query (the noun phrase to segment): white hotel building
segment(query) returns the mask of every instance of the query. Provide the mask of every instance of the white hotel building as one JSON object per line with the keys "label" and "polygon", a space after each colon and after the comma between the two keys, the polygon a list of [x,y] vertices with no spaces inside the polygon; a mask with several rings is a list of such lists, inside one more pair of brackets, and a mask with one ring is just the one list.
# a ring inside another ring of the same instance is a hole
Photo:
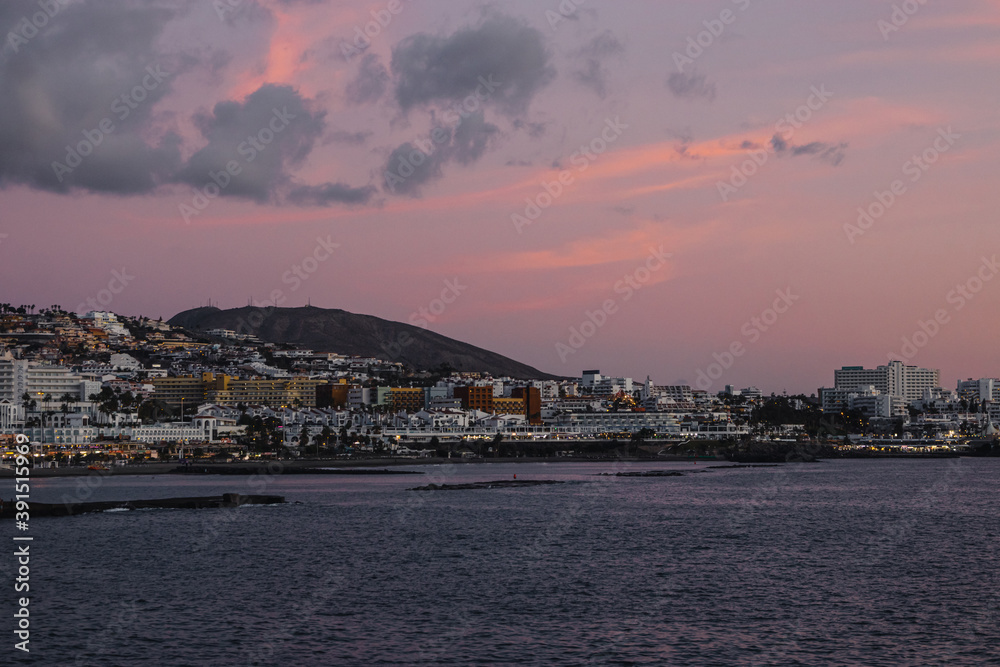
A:
{"label": "white hotel building", "polygon": [[25,360],[14,359],[9,356],[0,357],[0,399],[6,399],[10,402],[20,404],[22,395],[27,393],[37,401],[46,396],[50,396],[56,402],[65,394],[80,397],[82,378],[64,367]]}
{"label": "white hotel building", "polygon": [[929,369],[906,365],[895,359],[887,365],[879,366],[874,369],[866,369],[860,366],[846,366],[835,371],[835,390],[851,392],[861,387],[873,386],[879,393],[902,398],[908,403],[922,398],[925,390],[937,388],[940,384],[940,371],[936,369]]}

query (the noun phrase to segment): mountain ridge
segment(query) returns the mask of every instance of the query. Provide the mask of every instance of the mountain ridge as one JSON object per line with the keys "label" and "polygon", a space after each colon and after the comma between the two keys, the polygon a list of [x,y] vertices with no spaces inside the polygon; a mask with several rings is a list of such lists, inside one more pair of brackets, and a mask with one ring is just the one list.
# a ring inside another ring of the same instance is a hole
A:
{"label": "mountain ridge", "polygon": [[225,329],[256,336],[264,342],[293,344],[319,352],[331,352],[363,357],[376,357],[391,361],[397,361],[418,370],[427,370],[445,363],[457,371],[489,373],[494,376],[508,376],[519,379],[562,379],[494,352],[412,325],[367,315],[356,314],[342,309],[327,309],[310,306],[292,308],[248,306],[224,310],[211,306],[185,310],[175,315],[167,322],[199,334],[211,329]]}

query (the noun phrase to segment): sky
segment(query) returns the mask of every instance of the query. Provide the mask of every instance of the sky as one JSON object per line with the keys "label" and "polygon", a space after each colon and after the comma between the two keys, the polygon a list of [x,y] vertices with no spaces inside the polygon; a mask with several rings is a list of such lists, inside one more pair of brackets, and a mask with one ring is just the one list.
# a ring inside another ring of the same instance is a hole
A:
{"label": "sky", "polygon": [[168,318],[192,306],[314,305],[416,324],[560,375],[576,376],[584,369],[718,391],[726,384],[805,394],[833,384],[833,370],[845,364],[873,367],[893,359],[940,370],[944,387],[959,378],[1000,376],[996,326],[1000,300],[997,166],[1000,162],[1000,1],[636,0],[383,1],[287,0],[5,0],[0,10],[0,301]]}

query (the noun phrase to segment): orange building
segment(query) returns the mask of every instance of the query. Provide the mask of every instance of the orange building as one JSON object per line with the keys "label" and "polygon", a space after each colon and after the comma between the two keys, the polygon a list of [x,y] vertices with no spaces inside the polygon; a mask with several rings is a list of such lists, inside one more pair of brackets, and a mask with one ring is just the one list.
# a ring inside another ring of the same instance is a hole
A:
{"label": "orange building", "polygon": [[523,413],[526,417],[529,423],[533,425],[540,425],[543,423],[541,417],[541,399],[540,390],[535,387],[519,387],[512,390],[512,397],[523,399],[524,407]]}
{"label": "orange building", "polygon": [[493,386],[463,386],[454,388],[454,398],[461,400],[462,408],[466,410],[477,410],[489,413],[493,412]]}
{"label": "orange building", "polygon": [[317,407],[322,408],[346,408],[348,401],[348,396],[350,387],[344,379],[335,384],[321,385],[317,387]]}

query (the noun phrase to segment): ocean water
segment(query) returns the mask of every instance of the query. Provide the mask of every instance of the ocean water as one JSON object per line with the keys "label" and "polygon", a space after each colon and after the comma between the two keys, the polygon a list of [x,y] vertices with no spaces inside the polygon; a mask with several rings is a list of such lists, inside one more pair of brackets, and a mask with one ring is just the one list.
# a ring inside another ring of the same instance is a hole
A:
{"label": "ocean water", "polygon": [[[474,464],[412,467],[420,476],[103,477],[33,479],[33,500],[57,502],[70,498],[97,500],[239,493],[284,494],[290,504],[221,510],[143,510],[32,520],[30,656],[15,651],[10,619],[0,664],[201,666],[206,665],[944,665],[1000,665],[1000,460],[838,461],[768,467],[720,467],[707,463]],[[564,484],[511,489],[417,492],[406,489],[423,484],[513,479],[556,479]],[[682,477],[640,478],[601,476],[600,472],[682,470]],[[4,617],[11,619],[14,586],[4,583]],[[16,577],[13,556],[0,559],[5,582]]]}

